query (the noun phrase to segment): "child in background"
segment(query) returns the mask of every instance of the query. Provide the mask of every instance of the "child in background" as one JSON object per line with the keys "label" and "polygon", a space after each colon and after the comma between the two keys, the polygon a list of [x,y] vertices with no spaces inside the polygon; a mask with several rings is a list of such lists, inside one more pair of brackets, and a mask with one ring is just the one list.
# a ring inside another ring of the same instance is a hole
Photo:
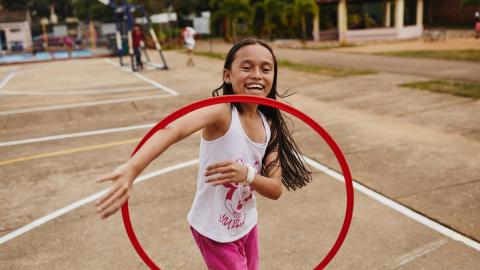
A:
{"label": "child in background", "polygon": [[185,27],[182,32],[182,35],[184,39],[184,45],[187,50],[187,58],[188,56],[187,62],[187,66],[194,66],[193,59],[193,52],[195,45],[195,38],[196,30],[191,27]]}
{"label": "child in background", "polygon": [[141,48],[145,38],[143,34],[139,25],[135,25],[133,28],[132,35],[132,42],[135,58],[136,66],[136,70],[143,69],[143,64],[141,58]]}
{"label": "child in background", "polygon": [[[304,187],[311,179],[311,174],[305,167],[300,157],[300,153],[278,109],[255,104],[237,103],[233,104],[218,104],[196,110],[177,120],[175,124],[157,132],[130,160],[110,173],[100,178],[99,182],[113,180],[114,184],[110,191],[97,202],[97,210],[104,219],[116,212],[129,197],[134,179],[141,173],[150,162],[160,155],[171,145],[201,130],[197,191],[190,211],[187,218],[190,228],[208,269],[224,270],[255,270],[259,268],[258,245],[257,216],[255,193],[274,200],[278,199],[282,192],[282,183],[289,190]],[[261,96],[273,99],[281,95],[277,93],[277,62],[271,48],[261,40],[249,38],[234,45],[226,57],[223,73],[223,84],[212,92],[212,96],[218,96],[221,89],[224,95],[241,94]]]}

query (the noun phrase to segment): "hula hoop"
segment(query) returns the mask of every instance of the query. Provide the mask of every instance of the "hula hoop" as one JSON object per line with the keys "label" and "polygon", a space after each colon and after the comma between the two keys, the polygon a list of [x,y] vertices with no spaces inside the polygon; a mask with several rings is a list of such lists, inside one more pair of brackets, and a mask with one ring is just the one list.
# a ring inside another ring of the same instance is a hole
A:
{"label": "hula hoop", "polygon": [[[273,107],[291,114],[300,119],[316,131],[327,143],[334,154],[339,163],[344,176],[347,196],[346,211],[342,227],[334,244],[327,254],[314,269],[317,270],[322,269],[327,266],[339,250],[345,239],[351,223],[353,213],[354,197],[353,185],[350,171],[346,160],[342,152],[338,146],[328,133],[316,122],[311,118],[305,114],[289,105],[272,99],[261,97],[246,95],[226,95],[201,100],[190,104],[174,112],[163,119],[147,133],[136,147],[131,156],[133,156],[143,145],[147,141],[159,130],[162,129],[170,123],[182,116],[197,109],[216,104],[225,103],[251,103]],[[161,270],[145,252],[137,238],[132,226],[127,201],[122,205],[122,217],[127,234],[133,246],[140,257],[150,269]]]}

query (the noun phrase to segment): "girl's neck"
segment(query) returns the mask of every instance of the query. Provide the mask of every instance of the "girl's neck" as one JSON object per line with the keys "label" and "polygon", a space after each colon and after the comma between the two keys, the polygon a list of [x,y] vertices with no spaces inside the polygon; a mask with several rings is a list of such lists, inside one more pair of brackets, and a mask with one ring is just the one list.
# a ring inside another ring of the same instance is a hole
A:
{"label": "girl's neck", "polygon": [[244,118],[256,118],[258,114],[258,105],[256,104],[247,104],[244,103],[240,104],[241,109],[241,113]]}

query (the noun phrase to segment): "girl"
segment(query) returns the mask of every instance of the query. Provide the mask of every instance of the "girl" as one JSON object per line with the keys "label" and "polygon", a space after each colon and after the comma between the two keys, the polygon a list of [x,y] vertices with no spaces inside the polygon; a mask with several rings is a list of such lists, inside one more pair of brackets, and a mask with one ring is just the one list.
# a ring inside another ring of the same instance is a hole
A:
{"label": "girl", "polygon": [[[202,133],[200,142],[199,169],[197,179],[197,189],[193,203],[187,218],[194,238],[209,269],[242,270],[258,269],[258,251],[257,214],[254,191],[265,197],[276,200],[282,194],[282,182],[288,190],[303,187],[311,180],[311,174],[304,166],[300,157],[300,152],[292,138],[280,111],[274,108],[252,104],[219,104],[199,109],[179,119],[172,125],[158,132],[127,162],[116,169],[111,173],[100,178],[99,182],[113,180],[114,184],[110,191],[97,202],[97,211],[105,218],[116,212],[128,198],[131,191],[133,181],[151,161],[161,154],[171,145],[201,129]],[[271,48],[261,40],[249,38],[234,45],[228,54],[224,65],[222,86],[214,90],[212,95],[217,96],[223,90],[223,95],[242,94],[262,96],[274,99],[278,96],[276,87],[277,79],[277,62]]]}

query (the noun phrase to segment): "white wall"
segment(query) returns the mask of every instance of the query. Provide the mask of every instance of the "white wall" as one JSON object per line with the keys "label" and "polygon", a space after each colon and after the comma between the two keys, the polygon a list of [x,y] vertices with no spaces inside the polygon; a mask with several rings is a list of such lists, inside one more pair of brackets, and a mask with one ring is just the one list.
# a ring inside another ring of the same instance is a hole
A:
{"label": "white wall", "polygon": [[417,25],[413,26],[406,26],[403,28],[399,30],[398,37],[400,39],[407,39],[414,38],[422,36],[423,32],[423,26],[421,25]]}
{"label": "white wall", "polygon": [[380,40],[410,39],[421,37],[423,33],[423,26],[406,26],[400,29],[394,28],[382,28],[366,29],[352,30],[348,30],[346,36],[348,41],[357,41]]}
{"label": "white wall", "polygon": [[[21,42],[23,46],[24,50],[30,48],[32,45],[32,39],[30,27],[28,22],[15,22],[13,23],[0,23],[0,30],[5,31],[5,35],[7,43],[8,50],[10,50],[12,42]],[[11,31],[18,29],[19,31]]]}

